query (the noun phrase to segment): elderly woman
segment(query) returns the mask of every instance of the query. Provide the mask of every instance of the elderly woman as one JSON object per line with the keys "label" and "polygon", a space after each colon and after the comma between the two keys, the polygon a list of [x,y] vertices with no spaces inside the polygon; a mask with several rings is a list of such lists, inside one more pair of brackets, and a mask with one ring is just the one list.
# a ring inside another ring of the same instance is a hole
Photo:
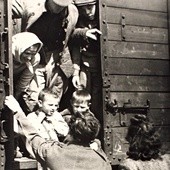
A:
{"label": "elderly woman", "polygon": [[89,145],[96,137],[99,131],[100,126],[99,122],[91,113],[87,112],[82,115],[77,116],[72,118],[72,122],[70,128],[69,136],[67,142],[67,144],[61,143],[57,141],[51,140],[53,141],[47,141],[38,135],[36,131],[30,124],[18,103],[13,96],[7,96],[5,100],[5,104],[12,110],[16,118],[19,122],[25,136],[29,141],[31,145],[36,156],[37,161],[42,162],[40,163],[45,164],[52,170],[107,170],[111,170],[111,166],[104,153],[101,149],[95,150],[91,149]]}
{"label": "elderly woman", "polygon": [[13,63],[14,83],[15,93],[15,97],[18,98],[20,97],[21,93],[25,91],[28,88],[32,78],[33,78],[35,71],[36,66],[39,64],[40,60],[40,56],[38,52],[39,52],[42,46],[42,43],[36,35],[32,33],[28,32],[24,32],[16,34],[12,38],[12,45]]}
{"label": "elderly woman", "polygon": [[137,115],[131,119],[131,123],[128,130],[127,136],[126,138],[130,145],[129,147],[129,151],[127,152],[128,158],[121,163],[119,167],[119,170],[169,170],[170,168],[170,156],[166,154],[161,154],[161,145],[160,136],[158,131],[156,131],[154,126],[145,115]]}

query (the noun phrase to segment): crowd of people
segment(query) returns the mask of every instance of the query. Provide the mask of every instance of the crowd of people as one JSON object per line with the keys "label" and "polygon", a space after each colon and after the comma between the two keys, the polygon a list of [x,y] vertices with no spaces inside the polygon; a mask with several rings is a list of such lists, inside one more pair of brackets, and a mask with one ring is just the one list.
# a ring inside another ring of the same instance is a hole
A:
{"label": "crowd of people", "polygon": [[[12,44],[14,83],[14,96],[7,96],[4,104],[10,108],[14,114],[14,120],[18,121],[14,125],[14,129],[20,136],[29,157],[34,158],[38,161],[38,169],[47,169],[56,170],[61,169],[72,170],[111,170],[110,163],[102,149],[100,140],[98,139],[103,120],[102,115],[102,84],[100,55],[99,36],[103,33],[98,29],[97,8],[97,0],[36,0],[32,1],[28,0],[12,0],[13,30]],[[137,144],[134,142],[139,134],[138,130],[137,136],[128,138],[129,144],[133,143],[128,152],[129,159],[136,160],[140,159],[143,161],[143,157],[137,151],[133,151],[134,146],[136,150]],[[159,154],[159,149],[155,154],[151,155],[145,160],[157,159]],[[122,170],[129,164],[125,162],[118,167]],[[22,154],[17,154],[18,150],[18,142],[16,142],[16,157],[22,156]],[[153,148],[160,147],[159,140]],[[131,124],[138,118],[131,120]],[[152,152],[143,154],[149,154]]]}
{"label": "crowd of people", "polygon": [[[96,0],[45,0],[36,0],[32,2],[28,0],[12,0],[13,26],[12,48],[14,64],[14,97],[10,96],[6,97],[5,103],[15,114],[14,118],[18,121],[16,133],[20,134],[23,143],[29,157],[36,158],[38,162],[38,169],[108,169],[112,168],[105,154],[101,148],[101,142],[97,139],[102,121],[102,97],[102,80],[100,72],[99,41],[99,36],[101,33],[98,28]],[[16,158],[22,156],[19,150],[19,142],[17,142]],[[88,161],[93,163],[88,165]]]}

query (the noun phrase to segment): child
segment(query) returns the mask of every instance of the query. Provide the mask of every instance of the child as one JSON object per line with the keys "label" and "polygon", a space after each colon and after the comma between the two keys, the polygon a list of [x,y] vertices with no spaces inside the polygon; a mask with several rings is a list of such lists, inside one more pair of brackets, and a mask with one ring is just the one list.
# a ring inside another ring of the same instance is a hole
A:
{"label": "child", "polygon": [[[72,121],[71,123],[71,119],[75,117],[75,116],[78,117],[81,115],[83,118],[83,115],[87,112],[88,112],[93,116],[95,117],[93,113],[90,110],[91,100],[91,96],[87,90],[80,86],[79,89],[74,92],[71,99],[71,107],[67,109],[63,110],[65,111],[60,112],[65,120],[71,128]],[[92,149],[97,150],[101,148],[101,144],[100,140],[96,139],[95,139],[91,142],[90,146]],[[68,134],[64,141],[66,143],[70,140],[69,137],[70,137]]]}
{"label": "child", "polygon": [[38,135],[36,131],[30,124],[18,103],[13,96],[7,96],[5,99],[5,105],[9,107],[15,114],[16,119],[18,120],[24,133],[24,135],[29,141],[33,149],[36,156],[36,160],[41,162],[52,170],[112,170],[111,166],[105,154],[102,150],[95,151],[89,147],[89,143],[95,139],[99,131],[100,125],[98,120],[88,112],[84,112],[83,116],[75,117],[72,121],[71,127],[69,132],[71,139],[68,144],[64,144],[53,140],[51,141],[46,141]]}
{"label": "child", "polygon": [[[71,100],[71,107],[62,111],[63,112],[60,112],[63,117],[68,124],[69,124],[71,116],[77,114],[77,112],[81,114],[82,114],[87,111],[90,111],[91,100],[91,96],[88,91],[82,88],[79,89],[74,92],[73,92]],[[92,112],[90,113],[93,115],[95,115]]]}
{"label": "child", "polygon": [[[59,104],[59,98],[49,89],[43,89],[40,93],[38,99],[38,104],[39,108],[38,110],[27,115],[27,117],[30,121],[30,122],[37,130],[40,136],[46,139],[47,140],[54,140],[58,141],[59,139],[57,138],[61,137],[65,137],[67,134],[69,130],[69,128],[67,124],[64,120],[60,113],[57,111]],[[26,145],[26,147],[29,152],[33,157],[34,155],[32,152],[31,148],[28,143],[28,145]]]}
{"label": "child", "polygon": [[100,56],[99,35],[102,33],[97,29],[98,27],[98,23],[96,7],[96,0],[74,0],[74,2],[78,9],[79,13],[78,24],[77,22],[76,28],[73,34],[73,39],[72,37],[73,45],[71,51],[74,67],[74,72],[72,81],[74,86],[76,87],[82,84],[85,86],[91,95],[92,99],[91,110],[99,120],[101,124],[102,122],[102,82],[101,71],[100,60]]}

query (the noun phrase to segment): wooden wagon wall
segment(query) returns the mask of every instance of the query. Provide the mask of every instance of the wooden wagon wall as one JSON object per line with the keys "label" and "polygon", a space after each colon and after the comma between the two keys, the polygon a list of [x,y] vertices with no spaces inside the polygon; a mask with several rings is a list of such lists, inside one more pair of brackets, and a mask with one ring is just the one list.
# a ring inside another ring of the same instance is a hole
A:
{"label": "wooden wagon wall", "polygon": [[115,113],[112,109],[112,111],[108,110],[107,105],[111,101],[114,107],[115,101],[116,99],[118,107],[123,107],[130,100],[132,107],[145,107],[148,100],[150,103],[150,108],[147,114],[160,130],[163,143],[163,148],[166,150],[170,150],[170,72],[169,41],[168,37],[169,31],[169,0],[99,0],[99,6],[100,28],[102,32],[101,41],[101,55],[102,63],[103,85],[104,131],[104,144],[105,150],[112,164],[118,164],[126,154],[127,144],[125,136],[129,122],[129,118],[135,113],[128,113],[122,114],[122,112]]}

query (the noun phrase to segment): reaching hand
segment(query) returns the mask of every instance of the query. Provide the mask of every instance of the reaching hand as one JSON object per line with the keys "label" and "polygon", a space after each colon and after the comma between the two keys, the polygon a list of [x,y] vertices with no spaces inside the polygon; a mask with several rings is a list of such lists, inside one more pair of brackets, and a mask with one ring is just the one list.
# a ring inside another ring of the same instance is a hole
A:
{"label": "reaching hand", "polygon": [[72,81],[74,87],[77,88],[80,86],[80,79],[78,75],[74,75],[76,76],[73,76]]}
{"label": "reaching hand", "polygon": [[17,100],[11,95],[10,96],[6,96],[5,101],[5,105],[8,106],[9,109],[14,112],[22,112],[22,110]]}
{"label": "reaching hand", "polygon": [[92,40],[97,40],[97,34],[101,35],[103,33],[101,31],[96,28],[92,29],[90,29],[86,32],[86,36],[89,38],[94,39]]}

